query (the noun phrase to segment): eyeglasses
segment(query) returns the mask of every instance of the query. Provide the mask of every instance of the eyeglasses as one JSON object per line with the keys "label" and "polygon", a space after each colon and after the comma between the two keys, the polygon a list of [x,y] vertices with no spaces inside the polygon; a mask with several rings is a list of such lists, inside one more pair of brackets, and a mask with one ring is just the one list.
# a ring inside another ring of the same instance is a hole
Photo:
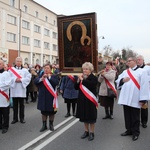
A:
{"label": "eyeglasses", "polygon": [[130,62],[134,60],[129,60],[126,62]]}

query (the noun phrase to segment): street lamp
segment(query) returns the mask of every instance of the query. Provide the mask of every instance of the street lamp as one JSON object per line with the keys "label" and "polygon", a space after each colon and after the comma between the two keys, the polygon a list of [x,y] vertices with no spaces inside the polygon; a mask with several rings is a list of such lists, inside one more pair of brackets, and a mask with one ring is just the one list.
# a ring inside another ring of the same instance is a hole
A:
{"label": "street lamp", "polygon": [[101,39],[99,38],[104,39],[106,38],[103,36],[101,36],[97,39]]}
{"label": "street lamp", "polygon": [[100,50],[99,45],[99,39],[105,39],[105,37],[103,36],[99,36],[98,39],[98,53],[100,52],[99,48]]}

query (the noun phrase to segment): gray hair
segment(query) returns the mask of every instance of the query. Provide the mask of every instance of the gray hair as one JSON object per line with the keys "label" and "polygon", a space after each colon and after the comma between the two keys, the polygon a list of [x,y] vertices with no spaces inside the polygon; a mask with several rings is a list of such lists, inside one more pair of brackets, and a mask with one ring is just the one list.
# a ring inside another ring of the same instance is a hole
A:
{"label": "gray hair", "polygon": [[139,58],[143,60],[144,62],[144,57],[142,55],[138,55],[137,58],[138,59]]}
{"label": "gray hair", "polygon": [[16,57],[15,61],[16,60],[18,60],[18,59],[22,61],[22,58],[20,57]]}
{"label": "gray hair", "polygon": [[92,63],[88,62],[84,62],[86,63],[82,64],[82,70],[84,68],[88,68],[91,72],[94,71],[94,67]]}

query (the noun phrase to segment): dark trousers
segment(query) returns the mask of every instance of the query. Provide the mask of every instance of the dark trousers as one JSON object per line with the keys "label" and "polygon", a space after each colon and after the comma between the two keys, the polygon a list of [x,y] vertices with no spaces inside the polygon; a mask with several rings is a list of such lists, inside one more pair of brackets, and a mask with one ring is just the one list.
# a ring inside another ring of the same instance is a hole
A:
{"label": "dark trousers", "polygon": [[67,113],[70,113],[71,106],[72,104],[72,113],[75,114],[76,110],[75,111],[76,107],[76,103],[67,103]]}
{"label": "dark trousers", "polygon": [[9,125],[9,116],[10,110],[9,106],[7,107],[0,107],[0,127],[3,129],[8,129]]}
{"label": "dark trousers", "polygon": [[29,95],[29,91],[27,87],[26,89],[26,98],[25,99],[27,103],[28,101]]}
{"label": "dark trousers", "polygon": [[34,92],[30,92],[31,100],[32,102],[36,102],[37,98],[37,92],[36,91]]}
{"label": "dark trousers", "polygon": [[127,131],[132,133],[132,135],[139,136],[140,132],[140,109],[138,108],[136,108],[124,105],[123,107],[124,111],[125,126],[127,130]]}
{"label": "dark trousers", "polygon": [[18,121],[18,107],[19,109],[19,114],[20,120],[24,120],[24,106],[25,108],[24,103],[24,98],[13,98],[13,120]]}
{"label": "dark trousers", "polygon": [[147,124],[148,120],[148,108],[145,109],[141,108],[141,123],[143,124]]}

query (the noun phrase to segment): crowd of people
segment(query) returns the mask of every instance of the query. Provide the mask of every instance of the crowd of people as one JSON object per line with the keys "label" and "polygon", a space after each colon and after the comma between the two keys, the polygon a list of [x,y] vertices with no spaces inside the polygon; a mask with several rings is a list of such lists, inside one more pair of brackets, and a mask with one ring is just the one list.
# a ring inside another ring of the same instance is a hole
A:
{"label": "crowd of people", "polygon": [[[80,139],[88,138],[91,142],[94,138],[95,125],[97,118],[98,104],[105,109],[105,116],[101,119],[114,119],[113,113],[114,111],[114,100],[117,100],[119,104],[123,106],[125,126],[126,131],[121,134],[121,136],[125,136],[132,135],[132,139],[133,141],[137,140],[140,134],[140,120],[143,128],[147,128],[148,116],[148,100],[150,100],[150,66],[145,64],[142,55],[137,57],[131,57],[126,60],[120,59],[117,61],[109,61],[104,63],[102,57],[98,57],[98,74],[93,74],[94,67],[92,63],[86,62],[82,64],[82,72],[77,75],[71,75],[61,76],[60,74],[59,65],[50,64],[46,64],[42,67],[39,65],[31,66],[26,63],[23,66],[21,57],[17,57],[15,61],[15,65],[12,67],[4,64],[3,60],[0,60],[0,128],[3,134],[7,132],[9,127],[9,117],[10,101],[12,98],[13,116],[12,125],[19,121],[24,124],[25,122],[25,108],[24,101],[28,104],[30,95],[31,102],[37,102],[37,109],[41,111],[42,119],[42,125],[40,132],[47,130],[47,119],[49,119],[49,130],[54,131],[54,127],[53,123],[58,107],[58,92],[61,94],[66,104],[66,113],[65,117],[68,117],[72,115],[84,123],[84,132]],[[72,107],[72,113],[70,112]]]}
{"label": "crowd of people", "polygon": [[[32,66],[26,63],[23,66],[22,58],[18,56],[15,60],[15,63],[13,67],[9,66],[11,65],[5,64],[3,60],[0,60],[0,130],[1,128],[3,134],[7,132],[9,127],[9,117],[10,109],[12,106],[13,112],[13,119],[10,124],[14,124],[20,121],[23,125],[25,122],[25,106],[24,102],[29,103],[29,97],[30,95],[31,102],[36,102],[38,96],[40,100],[41,92],[41,88],[37,82],[38,77],[42,77],[45,71],[46,66],[42,67],[39,65]],[[51,71],[50,69],[51,74],[58,74],[59,70],[58,65],[54,66],[50,65],[51,69]],[[43,111],[40,107],[44,107],[45,104],[40,104],[40,101],[38,100],[38,109],[40,109],[42,114],[43,114]],[[44,118],[43,115],[42,118],[43,119]],[[54,99],[50,100],[53,101],[53,100]],[[52,125],[51,128],[52,130]]]}
{"label": "crowd of people", "polygon": [[[99,93],[100,105],[104,106],[106,115],[103,119],[107,119],[108,118],[113,119],[112,115],[114,99],[117,99],[119,104],[123,106],[124,116],[125,125],[126,131],[121,134],[121,136],[125,136],[132,135],[132,140],[135,141],[137,140],[140,134],[140,122],[141,120],[142,127],[145,128],[147,127],[148,117],[148,100],[150,100],[150,66],[145,64],[143,56],[140,56],[136,57],[131,57],[127,59],[127,61],[120,59],[119,64],[116,64],[114,60],[114,62],[107,62],[105,68],[101,56],[99,59],[99,75],[98,80],[100,83],[100,89]],[[116,98],[110,99],[108,95],[108,83],[111,83],[112,86],[110,86],[116,95]],[[115,77],[112,71],[112,70],[117,71]],[[110,113],[108,109],[110,105]],[[108,63],[110,67],[108,70]],[[108,73],[110,72],[110,69],[112,73]],[[109,82],[106,81],[108,80]]]}

